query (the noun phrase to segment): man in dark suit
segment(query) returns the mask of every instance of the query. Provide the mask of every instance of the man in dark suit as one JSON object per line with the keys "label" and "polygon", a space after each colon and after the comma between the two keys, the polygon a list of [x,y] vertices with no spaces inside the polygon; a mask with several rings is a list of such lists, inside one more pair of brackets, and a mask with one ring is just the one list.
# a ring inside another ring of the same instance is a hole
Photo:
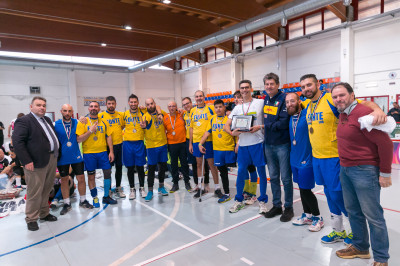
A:
{"label": "man in dark suit", "polygon": [[25,169],[25,177],[27,185],[26,219],[28,230],[35,231],[39,229],[37,222],[38,218],[42,221],[55,221],[58,219],[49,213],[48,198],[54,183],[58,155],[60,146],[55,133],[53,125],[50,119],[45,116],[46,110],[46,99],[41,97],[33,97],[30,107],[30,113],[16,120],[12,139],[15,152]]}

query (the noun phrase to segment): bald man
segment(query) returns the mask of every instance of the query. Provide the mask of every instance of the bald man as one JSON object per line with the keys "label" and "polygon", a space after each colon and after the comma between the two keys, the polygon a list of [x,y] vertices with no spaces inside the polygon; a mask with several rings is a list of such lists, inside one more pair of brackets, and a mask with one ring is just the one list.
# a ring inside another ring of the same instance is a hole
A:
{"label": "bald man", "polygon": [[178,157],[181,164],[181,171],[184,178],[185,186],[186,190],[190,192],[191,190],[188,162],[187,163],[186,140],[186,136],[185,121],[182,114],[177,111],[177,106],[176,102],[172,101],[168,103],[168,107],[169,113],[164,116],[164,126],[166,131],[168,146],[168,150],[170,154],[171,158],[171,171],[173,182],[173,186],[169,193],[173,193],[179,189]]}
{"label": "bald man", "polygon": [[61,178],[61,190],[64,202],[60,215],[64,215],[71,210],[71,207],[69,195],[69,177],[71,168],[78,181],[78,189],[80,196],[80,207],[88,209],[92,209],[93,207],[86,199],[86,184],[84,174],[84,167],[83,158],[79,148],[76,132],[78,121],[72,118],[73,114],[73,110],[72,106],[68,104],[64,104],[61,108],[62,119],[59,119],[55,124],[55,131],[58,139],[59,139],[61,146],[60,145],[61,156],[57,163],[57,167]]}

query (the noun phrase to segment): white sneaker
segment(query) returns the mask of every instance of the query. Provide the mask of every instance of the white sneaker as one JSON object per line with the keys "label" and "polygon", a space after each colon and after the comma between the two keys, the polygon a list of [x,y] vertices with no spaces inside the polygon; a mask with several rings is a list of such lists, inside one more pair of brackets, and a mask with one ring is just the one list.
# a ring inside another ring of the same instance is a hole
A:
{"label": "white sneaker", "polygon": [[134,188],[130,188],[130,191],[129,200],[134,200],[136,197],[136,189]]}
{"label": "white sneaker", "polygon": [[139,192],[141,197],[144,198],[147,196],[147,192],[146,194],[144,187],[140,187]]}
{"label": "white sneaker", "polygon": [[267,207],[267,203],[261,201],[260,203],[259,201],[259,214],[267,213],[268,211]]}
{"label": "white sneaker", "polygon": [[240,202],[238,201],[236,199],[234,204],[229,210],[230,213],[235,213],[244,208],[245,206],[243,202]]}
{"label": "white sneaker", "polygon": [[254,195],[252,196],[247,198],[247,200],[245,200],[245,204],[248,205],[250,205],[254,204],[257,200],[257,199],[256,195]]}
{"label": "white sneaker", "polygon": [[307,217],[308,216],[304,213],[302,213],[302,215],[294,220],[292,223],[294,225],[298,226],[307,225],[311,225],[313,221],[311,218]]}
{"label": "white sneaker", "polygon": [[57,199],[53,199],[50,205],[51,210],[52,209],[56,209],[58,206],[58,200]]}
{"label": "white sneaker", "polygon": [[312,223],[309,227],[308,230],[313,232],[317,232],[321,230],[324,226],[324,222],[322,217],[312,216]]}
{"label": "white sneaker", "polygon": [[122,187],[117,187],[116,190],[116,195],[120,198],[126,198],[126,196],[123,191]]}

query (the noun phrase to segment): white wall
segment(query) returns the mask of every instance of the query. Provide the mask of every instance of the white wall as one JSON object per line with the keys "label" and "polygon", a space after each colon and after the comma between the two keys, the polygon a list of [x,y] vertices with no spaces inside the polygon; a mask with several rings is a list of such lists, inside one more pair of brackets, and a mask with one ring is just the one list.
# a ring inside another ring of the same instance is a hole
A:
{"label": "white wall", "polygon": [[[199,89],[199,73],[198,69],[197,69],[187,72],[183,72],[181,75],[182,98],[187,97],[191,97],[193,100],[195,91]],[[177,106],[180,106],[179,102]]]}
{"label": "white wall", "polygon": [[231,69],[230,62],[231,61],[227,60],[226,61],[208,65],[206,71],[207,78],[206,89],[207,89],[206,93],[211,93],[234,90],[234,88],[231,88],[230,77]]}

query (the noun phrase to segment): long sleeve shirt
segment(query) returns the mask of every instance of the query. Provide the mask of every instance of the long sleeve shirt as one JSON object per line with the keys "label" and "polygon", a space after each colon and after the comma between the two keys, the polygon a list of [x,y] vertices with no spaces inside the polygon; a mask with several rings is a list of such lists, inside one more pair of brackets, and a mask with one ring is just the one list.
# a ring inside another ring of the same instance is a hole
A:
{"label": "long sleeve shirt", "polygon": [[289,129],[289,122],[290,118],[287,112],[285,101],[286,94],[278,90],[278,93],[271,98],[267,95],[264,100],[264,116],[265,138],[265,143],[269,145],[278,145],[288,143],[290,142]]}

